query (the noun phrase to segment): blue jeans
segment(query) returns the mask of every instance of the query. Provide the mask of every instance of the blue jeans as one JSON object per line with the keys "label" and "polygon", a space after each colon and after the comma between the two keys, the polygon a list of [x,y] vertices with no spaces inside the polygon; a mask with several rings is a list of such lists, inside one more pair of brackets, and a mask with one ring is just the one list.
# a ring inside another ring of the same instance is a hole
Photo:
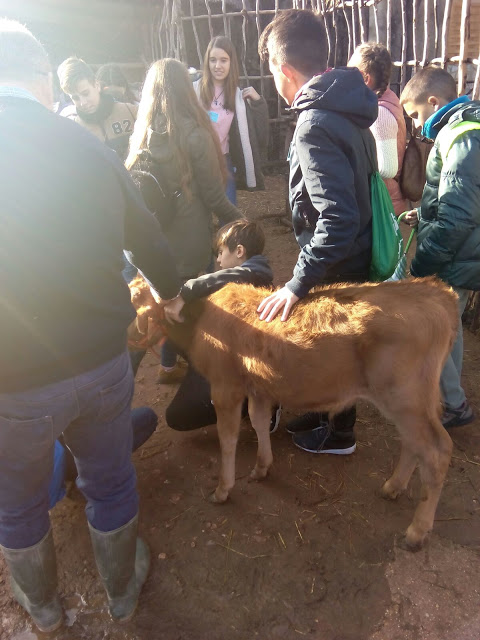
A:
{"label": "blue jeans", "polygon": [[55,440],[63,433],[65,443],[73,454],[78,472],[77,485],[87,499],[86,512],[88,521],[96,530],[109,531],[119,528],[132,519],[138,511],[138,500],[135,471],[131,460],[132,442],[131,405],[134,382],[128,354],[125,352],[97,368],[66,380],[23,392],[0,394],[0,545],[13,549],[29,547],[40,541],[49,530],[49,487],[52,476]]}
{"label": "blue jeans", "polygon": [[463,360],[463,337],[462,316],[466,306],[470,292],[465,289],[454,287],[454,291],[458,294],[459,298],[458,302],[459,320],[459,325],[456,338],[450,354],[441,373],[440,384],[443,400],[446,407],[452,409],[457,409],[465,402],[466,398],[465,393],[461,385],[461,376]]}
{"label": "blue jeans", "polygon": [[234,168],[229,154],[225,154],[225,159],[227,167],[228,173],[227,181],[226,186],[226,195],[228,199],[233,205],[237,205],[236,185],[235,178],[235,168]]}

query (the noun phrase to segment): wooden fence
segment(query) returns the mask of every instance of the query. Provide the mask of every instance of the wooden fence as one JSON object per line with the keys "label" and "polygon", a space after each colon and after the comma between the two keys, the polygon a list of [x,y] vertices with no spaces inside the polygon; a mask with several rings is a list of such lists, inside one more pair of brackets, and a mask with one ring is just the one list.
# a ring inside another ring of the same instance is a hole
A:
{"label": "wooden fence", "polygon": [[[198,69],[202,67],[203,57],[209,41],[213,36],[224,34],[232,39],[238,51],[243,83],[254,85],[267,100],[269,105],[272,140],[269,151],[269,164],[274,165],[284,161],[286,141],[289,134],[291,117],[285,110],[285,105],[276,93],[272,77],[259,59],[257,51],[258,38],[265,27],[280,10],[289,8],[312,9],[323,16],[328,40],[329,66],[345,65],[357,45],[368,40],[383,42],[390,50],[394,66],[391,87],[399,94],[413,73],[429,64],[439,64],[457,78],[458,95],[469,93],[473,99],[478,99],[480,94],[480,0],[166,0],[152,9],[148,46],[145,52],[148,61],[168,56],[175,57]],[[480,330],[480,295],[472,296],[467,312],[468,322],[473,330]]]}

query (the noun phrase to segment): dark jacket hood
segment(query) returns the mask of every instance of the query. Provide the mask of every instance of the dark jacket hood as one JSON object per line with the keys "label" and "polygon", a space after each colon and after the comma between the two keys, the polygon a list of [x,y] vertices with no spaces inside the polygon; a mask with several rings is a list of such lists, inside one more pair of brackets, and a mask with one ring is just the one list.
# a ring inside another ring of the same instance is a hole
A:
{"label": "dark jacket hood", "polygon": [[264,286],[269,285],[273,280],[273,273],[266,256],[262,254],[257,254],[247,259],[242,265],[245,268],[249,268],[256,272],[261,278],[265,280]]}
{"label": "dark jacket hood", "polygon": [[367,129],[374,123],[378,115],[378,102],[376,94],[367,87],[360,72],[355,68],[342,67],[326,72],[319,76],[315,76],[303,86],[296,96],[292,105],[293,110],[302,111],[308,109],[315,109],[331,111],[341,114],[349,119],[361,128]]}

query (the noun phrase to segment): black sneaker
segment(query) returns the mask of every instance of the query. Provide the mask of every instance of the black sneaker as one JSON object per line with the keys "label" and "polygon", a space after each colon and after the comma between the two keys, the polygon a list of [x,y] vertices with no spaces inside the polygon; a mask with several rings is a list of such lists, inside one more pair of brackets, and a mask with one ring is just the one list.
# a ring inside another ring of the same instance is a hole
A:
{"label": "black sneaker", "polygon": [[455,409],[445,407],[441,420],[444,427],[447,429],[454,427],[466,425],[474,421],[475,417],[472,409],[466,400],[459,408]]}
{"label": "black sneaker", "polygon": [[309,412],[290,421],[286,426],[286,431],[291,434],[294,434],[304,432],[309,432],[316,428],[328,426],[328,414],[325,413]]}
{"label": "black sneaker", "polygon": [[270,433],[274,433],[278,428],[280,421],[280,420],[282,413],[282,409],[281,405],[275,407],[271,417],[270,426]]}
{"label": "black sneaker", "polygon": [[327,453],[337,455],[348,455],[353,453],[356,448],[356,443],[353,431],[341,432],[332,432],[329,425],[323,425],[308,432],[295,433],[292,437],[293,443],[299,448],[305,451],[313,453]]}

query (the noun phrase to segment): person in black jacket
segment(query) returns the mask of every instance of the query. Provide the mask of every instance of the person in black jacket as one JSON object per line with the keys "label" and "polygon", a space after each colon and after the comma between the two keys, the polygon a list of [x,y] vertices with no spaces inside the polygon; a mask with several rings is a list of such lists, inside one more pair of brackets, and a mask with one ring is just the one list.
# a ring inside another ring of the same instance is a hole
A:
{"label": "person in black jacket", "polygon": [[55,440],[63,433],[64,441],[73,454],[78,471],[77,485],[87,499],[86,513],[97,566],[108,597],[110,614],[119,622],[132,616],[149,569],[148,546],[137,537],[138,503],[135,472],[131,459],[132,442],[131,409],[133,377],[127,352],[127,328],[136,316],[122,272],[122,249],[127,248],[132,262],[165,300],[177,296],[180,285],[173,258],[159,224],[145,206],[129,175],[115,154],[87,130],[53,113],[52,73],[46,52],[32,34],[19,23],[3,19],[0,23],[0,189],[2,195],[0,247],[1,366],[0,375],[0,546],[10,571],[13,595],[42,631],[52,631],[62,624],[62,611],[57,591],[56,558],[48,510]]}
{"label": "person in black jacket", "polygon": [[[266,257],[262,254],[265,243],[264,232],[259,224],[243,220],[230,223],[221,228],[217,235],[218,259],[221,269],[214,273],[210,273],[187,281],[182,287],[178,296],[164,307],[166,319],[171,322],[182,322],[181,313],[185,303],[210,295],[230,282],[247,283],[257,286],[272,286],[273,274]],[[168,425],[175,430],[187,431],[213,424],[217,421],[215,410],[211,402],[209,382],[190,365],[187,374],[166,411],[166,420]],[[277,429],[281,411],[277,406],[272,417],[271,432]]]}
{"label": "person in black jacket", "polygon": [[[283,320],[287,319],[293,305],[316,285],[344,281],[359,282],[367,280],[371,258],[371,216],[368,159],[376,154],[374,138],[368,129],[376,119],[378,110],[377,96],[365,85],[361,72],[353,68],[327,69],[326,33],[323,24],[311,11],[289,10],[280,13],[265,29],[259,43],[259,51],[264,61],[268,59],[278,92],[299,116],[289,152],[290,171],[289,192],[295,236],[301,249],[291,281],[261,302],[258,310],[262,320],[270,321],[281,311]],[[293,442],[304,450],[317,453],[349,454],[355,450],[354,425],[356,412],[354,407],[332,418],[329,424],[324,414],[310,413],[290,423],[287,428],[293,435]]]}

